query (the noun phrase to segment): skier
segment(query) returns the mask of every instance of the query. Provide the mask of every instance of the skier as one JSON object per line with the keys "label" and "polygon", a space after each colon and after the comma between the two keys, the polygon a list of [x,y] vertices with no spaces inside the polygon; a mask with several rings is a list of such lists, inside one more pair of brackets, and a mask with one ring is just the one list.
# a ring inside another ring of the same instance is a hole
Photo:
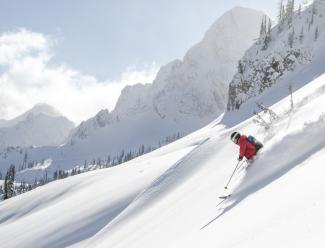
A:
{"label": "skier", "polygon": [[257,153],[263,146],[263,144],[255,139],[253,136],[248,136],[248,137],[237,132],[233,132],[231,135],[231,140],[240,147],[239,156],[238,160],[241,161],[245,156],[249,161],[253,161],[253,158]]}

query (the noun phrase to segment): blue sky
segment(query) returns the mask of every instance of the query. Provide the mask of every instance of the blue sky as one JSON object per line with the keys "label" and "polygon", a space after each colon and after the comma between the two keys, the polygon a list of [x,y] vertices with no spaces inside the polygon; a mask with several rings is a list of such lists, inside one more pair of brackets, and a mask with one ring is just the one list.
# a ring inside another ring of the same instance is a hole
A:
{"label": "blue sky", "polygon": [[129,66],[135,66],[139,67],[153,62],[162,65],[176,58],[182,58],[186,51],[203,37],[204,33],[215,20],[226,11],[237,5],[245,6],[265,11],[275,17],[278,0],[165,0],[161,1],[143,0],[57,0],[53,1],[47,0],[30,0],[26,1],[10,0],[0,0],[1,4],[0,13],[0,31],[10,31],[23,27],[32,31],[50,35],[56,40],[55,51],[55,63],[66,63],[70,66],[84,73],[96,76],[100,80],[110,79],[111,80],[118,79],[123,71]]}

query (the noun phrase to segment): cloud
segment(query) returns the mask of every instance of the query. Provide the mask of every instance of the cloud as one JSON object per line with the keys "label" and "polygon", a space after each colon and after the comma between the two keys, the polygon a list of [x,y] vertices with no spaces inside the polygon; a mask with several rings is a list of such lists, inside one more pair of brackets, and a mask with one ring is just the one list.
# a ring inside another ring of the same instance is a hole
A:
{"label": "cloud", "polygon": [[44,35],[30,32],[24,29],[20,29],[20,30],[14,33],[8,32],[1,34],[0,39],[0,65],[10,65],[21,58],[26,56],[31,55],[35,52],[44,52],[48,53],[47,49],[49,48],[50,44],[48,40]]}
{"label": "cloud", "polygon": [[121,91],[126,85],[130,85],[138,83],[151,83],[160,67],[154,63],[146,65],[141,68],[131,66],[123,73],[118,81],[105,81],[99,82],[94,76],[86,75],[63,64],[59,65],[54,65],[50,62],[54,55],[53,49],[55,41],[52,37],[37,33],[25,29],[21,29],[14,32],[0,33],[0,118],[10,119],[27,110],[38,103],[48,103],[54,107],[66,116],[77,123],[94,115],[101,109],[106,108],[113,110]]}

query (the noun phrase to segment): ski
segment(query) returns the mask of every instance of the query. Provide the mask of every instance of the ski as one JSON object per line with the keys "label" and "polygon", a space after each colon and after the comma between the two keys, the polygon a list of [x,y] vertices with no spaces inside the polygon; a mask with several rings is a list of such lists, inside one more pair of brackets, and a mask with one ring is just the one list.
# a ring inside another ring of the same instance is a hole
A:
{"label": "ski", "polygon": [[230,196],[231,198],[231,194],[224,196],[219,196],[220,199],[224,199],[224,200],[229,198]]}
{"label": "ski", "polygon": [[231,195],[230,193],[229,195],[225,196],[221,196],[218,198],[222,200],[216,205],[217,207],[227,200]]}

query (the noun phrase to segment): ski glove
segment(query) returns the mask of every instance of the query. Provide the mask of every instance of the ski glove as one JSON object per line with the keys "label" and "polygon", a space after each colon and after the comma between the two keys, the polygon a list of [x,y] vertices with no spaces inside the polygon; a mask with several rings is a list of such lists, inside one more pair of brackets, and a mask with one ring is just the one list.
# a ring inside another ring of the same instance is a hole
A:
{"label": "ski glove", "polygon": [[239,155],[238,161],[242,161],[243,157],[240,157]]}

